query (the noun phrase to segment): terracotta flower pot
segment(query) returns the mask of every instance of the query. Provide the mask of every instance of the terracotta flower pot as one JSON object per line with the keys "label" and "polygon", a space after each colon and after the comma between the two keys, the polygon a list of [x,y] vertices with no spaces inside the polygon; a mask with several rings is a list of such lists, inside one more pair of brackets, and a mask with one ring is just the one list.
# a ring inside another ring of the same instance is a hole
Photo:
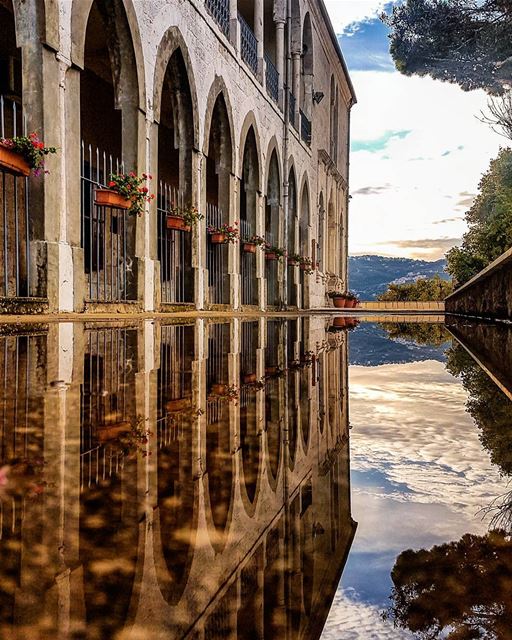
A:
{"label": "terracotta flower pot", "polygon": [[31,170],[29,165],[25,159],[21,155],[2,145],[0,145],[0,167],[5,171],[14,175],[26,177],[30,175]]}
{"label": "terracotta flower pot", "polygon": [[213,394],[218,395],[224,395],[227,393],[228,389],[228,384],[214,383],[212,386],[211,390]]}
{"label": "terracotta flower pot", "polygon": [[345,308],[346,306],[346,299],[342,297],[334,297],[332,298],[335,309],[336,308]]}
{"label": "terracotta flower pot", "polygon": [[299,263],[299,262],[293,259],[288,259],[288,265],[294,267],[298,265]]}
{"label": "terracotta flower pot", "polygon": [[356,300],[347,300],[346,303],[346,308],[354,308],[356,305]]}
{"label": "terracotta flower pot", "polygon": [[168,229],[181,230],[179,231],[190,232],[191,230],[191,226],[186,224],[185,220],[179,216],[168,215],[166,218],[166,225]]}
{"label": "terracotta flower pot", "polygon": [[247,242],[243,244],[243,252],[246,253],[250,253],[255,254],[256,252],[256,244]]}
{"label": "terracotta flower pot", "polygon": [[251,373],[243,376],[243,382],[244,384],[248,384],[256,382],[257,377],[256,374],[257,373]]}
{"label": "terracotta flower pot", "polygon": [[303,271],[305,271],[309,269],[310,267],[308,265],[304,264],[300,264],[300,269]]}
{"label": "terracotta flower pot", "polygon": [[127,210],[131,207],[131,200],[123,196],[114,190],[108,189],[98,189],[94,191],[94,205]]}
{"label": "terracotta flower pot", "polygon": [[277,254],[273,252],[266,252],[265,255],[265,259],[268,260],[273,261],[277,260]]}
{"label": "terracotta flower pot", "polygon": [[347,319],[342,317],[338,317],[333,319],[333,323],[332,326],[338,328],[342,328],[346,326],[346,323]]}
{"label": "terracotta flower pot", "polygon": [[191,397],[186,397],[184,398],[174,399],[167,402],[166,405],[166,412],[170,413],[182,411],[191,407]]}
{"label": "terracotta flower pot", "polygon": [[265,375],[275,375],[277,372],[277,366],[272,366],[270,367],[266,367],[265,370]]}
{"label": "terracotta flower pot", "polygon": [[111,441],[117,439],[121,434],[127,433],[131,430],[131,426],[129,422],[120,422],[107,425],[99,426],[97,430],[98,439],[100,443]]}
{"label": "terracotta flower pot", "polygon": [[214,233],[210,235],[210,242],[213,244],[224,244],[227,242],[226,235],[223,233]]}

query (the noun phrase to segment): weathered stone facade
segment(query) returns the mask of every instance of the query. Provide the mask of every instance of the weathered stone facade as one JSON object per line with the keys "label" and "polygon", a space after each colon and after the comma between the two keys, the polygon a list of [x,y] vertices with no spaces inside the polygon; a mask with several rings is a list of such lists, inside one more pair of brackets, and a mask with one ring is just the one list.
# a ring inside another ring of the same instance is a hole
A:
{"label": "weathered stone facade", "polygon": [[[4,71],[0,89],[11,111],[11,102],[21,108],[27,131],[37,130],[46,143],[57,146],[60,152],[47,158],[48,174],[26,181],[29,204],[18,225],[29,249],[28,267],[18,267],[16,296],[6,284],[3,292],[8,301],[35,298],[54,312],[94,310],[114,311],[230,308],[326,307],[326,290],[346,288],[349,115],[355,96],[322,0],[269,1],[189,0],[180,3],[163,0],[0,0],[3,42],[0,51]],[[139,219],[93,204],[94,190],[119,168],[152,174],[150,188],[157,196]],[[237,221],[243,236],[254,234],[313,263],[312,274],[283,261],[268,261],[262,248],[246,255],[242,242],[214,247],[206,226]],[[170,204],[195,205],[205,217],[188,233],[168,230],[165,216]],[[11,175],[2,198],[9,197]]]}

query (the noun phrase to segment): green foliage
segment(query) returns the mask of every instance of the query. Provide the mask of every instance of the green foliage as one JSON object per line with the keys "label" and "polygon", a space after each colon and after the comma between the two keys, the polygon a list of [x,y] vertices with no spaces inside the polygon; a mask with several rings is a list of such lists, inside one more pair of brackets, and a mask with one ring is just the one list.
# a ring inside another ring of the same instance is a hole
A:
{"label": "green foliage", "polygon": [[432,640],[444,638],[448,640],[493,639],[497,640],[510,637],[512,626],[512,541],[503,531],[492,531],[483,536],[465,534],[460,540],[436,546],[429,550],[406,550],[398,556],[391,574],[394,587],[391,596],[392,603],[385,615],[397,626],[411,631],[424,640]]}
{"label": "green foliage", "polygon": [[499,388],[467,352],[461,345],[457,344],[447,351],[447,358],[446,369],[454,376],[460,378],[463,385],[469,395],[466,405],[467,412],[471,415],[480,431],[479,437],[484,448],[489,452],[492,463],[498,466],[503,474],[508,476],[512,475],[512,404]]}
{"label": "green foliage", "polygon": [[481,88],[494,95],[502,94],[510,79],[512,44],[510,33],[512,22],[512,12],[510,0],[407,0],[402,4],[394,7],[391,14],[382,16],[383,21],[390,27],[390,51],[397,69],[405,75],[429,75],[433,78],[458,84],[462,89],[467,91]]}
{"label": "green foliage", "polygon": [[402,322],[400,323],[380,323],[380,325],[386,332],[391,340],[403,340],[412,341],[420,345],[426,345],[439,347],[450,341],[451,337],[445,328],[443,324],[437,324],[425,322],[415,323]]}
{"label": "green foliage", "polygon": [[512,246],[512,148],[500,149],[499,155],[490,164],[489,170],[483,176],[479,185],[479,193],[465,217],[469,226],[469,231],[464,235],[461,247],[451,249],[447,254],[447,270],[459,286],[475,275]]}
{"label": "green foliage", "polygon": [[420,278],[413,282],[401,284],[389,284],[387,290],[376,298],[380,301],[443,301],[453,290],[452,283],[442,279],[438,274],[431,278]]}

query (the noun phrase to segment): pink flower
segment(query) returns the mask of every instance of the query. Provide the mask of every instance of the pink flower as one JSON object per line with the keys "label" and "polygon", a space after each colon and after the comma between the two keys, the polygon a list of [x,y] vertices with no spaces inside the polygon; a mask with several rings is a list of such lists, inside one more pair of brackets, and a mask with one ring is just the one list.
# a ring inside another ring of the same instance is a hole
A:
{"label": "pink flower", "polygon": [[110,188],[115,186],[117,184],[113,181],[110,181],[108,184],[108,185]]}

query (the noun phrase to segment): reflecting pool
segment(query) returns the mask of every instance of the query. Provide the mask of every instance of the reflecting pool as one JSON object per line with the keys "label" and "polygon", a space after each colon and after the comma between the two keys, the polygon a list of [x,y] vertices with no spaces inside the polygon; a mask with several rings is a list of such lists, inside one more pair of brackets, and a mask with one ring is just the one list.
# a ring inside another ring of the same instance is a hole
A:
{"label": "reflecting pool", "polygon": [[506,326],[453,323],[374,323],[344,317],[314,316],[119,322],[0,325],[0,640],[299,639],[448,638],[512,638],[512,499],[507,480],[512,472],[511,336]]}

